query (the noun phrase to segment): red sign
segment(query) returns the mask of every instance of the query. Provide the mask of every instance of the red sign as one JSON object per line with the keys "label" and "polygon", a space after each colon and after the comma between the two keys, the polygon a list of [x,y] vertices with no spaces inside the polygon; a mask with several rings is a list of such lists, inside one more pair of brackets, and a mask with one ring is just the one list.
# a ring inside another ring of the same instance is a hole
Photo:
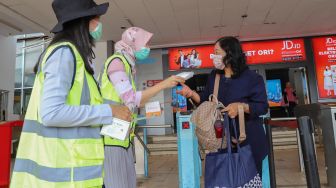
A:
{"label": "red sign", "polygon": [[190,123],[188,122],[182,122],[182,129],[190,129]]}
{"label": "red sign", "polygon": [[147,80],[147,87],[151,87],[156,85],[161,82],[163,81],[161,80]]}
{"label": "red sign", "polygon": [[318,37],[312,39],[313,51],[315,63],[317,81],[319,96],[321,98],[336,98],[336,36],[332,36],[328,37]]}
{"label": "red sign", "polygon": [[[246,42],[242,43],[242,47],[247,59],[247,64],[251,65],[256,64],[274,63],[285,62],[293,62],[302,61],[306,60],[306,56],[304,44],[304,39],[289,39],[287,40],[276,40],[253,42]],[[192,68],[213,68],[213,63],[211,58],[210,60],[210,54],[214,53],[214,45],[208,45],[204,46],[187,47],[179,48],[170,48],[168,52],[169,56],[169,70],[176,70]]]}
{"label": "red sign", "polygon": [[169,69],[172,70],[188,69],[197,68],[213,68],[213,63],[211,58],[210,60],[210,54],[212,54],[214,50],[214,46],[212,45],[207,45],[205,46],[184,47],[180,48],[170,48],[168,52],[169,56]]}
{"label": "red sign", "polygon": [[273,40],[269,41],[251,42],[246,42],[242,44],[242,47],[247,59],[247,64],[261,64],[268,63],[287,62],[291,62],[302,61],[306,60],[306,57],[304,45],[304,39],[289,39],[287,40]]}

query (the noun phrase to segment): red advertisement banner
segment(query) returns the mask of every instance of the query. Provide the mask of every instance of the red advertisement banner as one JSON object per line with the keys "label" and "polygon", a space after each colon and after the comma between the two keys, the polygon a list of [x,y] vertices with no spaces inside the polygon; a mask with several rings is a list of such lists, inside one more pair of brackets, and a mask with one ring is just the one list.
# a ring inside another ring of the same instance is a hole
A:
{"label": "red advertisement banner", "polygon": [[326,37],[317,37],[312,39],[313,51],[315,64],[317,81],[319,97],[322,98],[336,98],[336,36],[330,36]]}
{"label": "red advertisement banner", "polygon": [[[244,52],[246,56],[247,64],[251,65],[258,64],[272,63],[289,62],[295,62],[302,61],[306,60],[306,56],[304,44],[304,39],[289,39],[287,40],[276,40],[253,42],[246,42],[242,43],[242,47]],[[206,45],[204,46],[183,47],[179,48],[170,48],[168,52],[169,56],[169,69],[172,70],[188,69],[203,68],[213,68],[213,63],[211,58],[210,60],[210,56],[214,51],[214,45]]]}
{"label": "red advertisement banner", "polygon": [[266,63],[289,62],[293,62],[302,61],[306,60],[306,56],[305,52],[304,41],[303,39],[290,39],[286,40],[274,40],[270,41],[250,42],[246,42],[241,45],[246,56],[247,64],[262,64]]}
{"label": "red advertisement banner", "polygon": [[168,53],[169,55],[169,69],[172,70],[188,69],[199,68],[213,68],[213,63],[211,58],[210,60],[210,54],[212,54],[214,50],[214,46],[212,45],[207,45],[205,46],[181,47],[182,48],[170,48]]}

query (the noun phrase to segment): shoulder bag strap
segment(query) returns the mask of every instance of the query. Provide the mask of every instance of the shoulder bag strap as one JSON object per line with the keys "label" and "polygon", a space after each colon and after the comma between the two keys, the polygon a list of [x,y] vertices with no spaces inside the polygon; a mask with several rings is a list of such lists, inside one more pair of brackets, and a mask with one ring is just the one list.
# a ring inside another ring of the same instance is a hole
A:
{"label": "shoulder bag strap", "polygon": [[243,105],[238,105],[238,111],[239,127],[240,134],[239,137],[239,141],[241,142],[245,140],[246,140],[245,124],[244,109]]}
{"label": "shoulder bag strap", "polygon": [[214,87],[213,94],[218,100],[219,83],[220,81],[220,74],[216,74],[215,79]]}

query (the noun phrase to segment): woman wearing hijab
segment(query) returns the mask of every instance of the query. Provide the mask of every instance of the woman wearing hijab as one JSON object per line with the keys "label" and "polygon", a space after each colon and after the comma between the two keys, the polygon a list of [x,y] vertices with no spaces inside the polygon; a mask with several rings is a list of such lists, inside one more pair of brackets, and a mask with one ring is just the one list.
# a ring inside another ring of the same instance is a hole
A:
{"label": "woman wearing hijab", "polygon": [[41,55],[35,68],[36,76],[24,123],[12,176],[11,188],[63,188],[86,187],[102,187],[103,183],[104,144],[100,134],[100,125],[105,124],[112,124],[112,111],[113,117],[129,121],[131,114],[126,106],[102,104],[103,100],[93,75],[92,60],[94,56],[92,49],[96,41],[102,36],[102,25],[98,18],[108,10],[108,3],[98,5],[92,0],[54,0],[52,6],[59,23],[51,30],[55,35],[48,47]]}
{"label": "woman wearing hijab", "polygon": [[[179,77],[173,76],[163,81],[158,84],[143,91],[137,91],[135,84],[136,62],[146,59],[149,55],[150,51],[148,44],[153,34],[138,27],[130,27],[122,35],[122,39],[115,44],[116,53],[107,59],[101,78],[101,90],[105,102],[112,104],[125,104],[134,113],[134,109],[141,107],[152,97],[164,89],[175,87],[178,83],[184,83],[183,79]],[[134,161],[131,145],[133,140],[135,122],[132,122],[132,130],[128,138],[124,141],[119,140],[108,137],[104,137],[105,149],[105,160],[104,164],[105,174],[104,183],[106,188],[136,188],[136,177]]]}

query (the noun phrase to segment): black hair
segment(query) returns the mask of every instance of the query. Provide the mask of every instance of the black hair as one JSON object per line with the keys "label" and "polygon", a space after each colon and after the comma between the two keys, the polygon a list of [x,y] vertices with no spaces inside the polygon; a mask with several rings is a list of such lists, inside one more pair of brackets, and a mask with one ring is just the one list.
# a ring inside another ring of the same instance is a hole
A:
{"label": "black hair", "polygon": [[[197,58],[198,52],[197,53],[196,49],[192,49],[190,54],[193,56],[195,57],[193,58]],[[195,54],[193,54],[193,51],[195,51]]]}
{"label": "black hair", "polygon": [[[46,49],[52,45],[53,45],[60,42],[71,42],[77,49],[84,61],[86,71],[87,70],[92,76],[94,73],[94,71],[90,64],[92,63],[92,61],[95,57],[95,55],[92,49],[95,45],[94,40],[90,34],[89,31],[89,21],[95,17],[83,17],[85,18],[80,18],[72,21],[66,22],[63,26],[63,30],[55,34],[52,40]],[[45,54],[46,53],[42,53],[37,63],[34,68],[34,72],[37,73],[39,64],[43,54]]]}
{"label": "black hair", "polygon": [[233,72],[232,78],[238,78],[244,70],[248,69],[248,68],[246,64],[245,54],[243,52],[240,42],[237,38],[229,36],[230,37],[223,37],[217,40],[215,44],[217,44],[218,43],[222,50],[226,51],[226,55],[223,59],[223,63],[227,66],[227,65],[230,65]]}

